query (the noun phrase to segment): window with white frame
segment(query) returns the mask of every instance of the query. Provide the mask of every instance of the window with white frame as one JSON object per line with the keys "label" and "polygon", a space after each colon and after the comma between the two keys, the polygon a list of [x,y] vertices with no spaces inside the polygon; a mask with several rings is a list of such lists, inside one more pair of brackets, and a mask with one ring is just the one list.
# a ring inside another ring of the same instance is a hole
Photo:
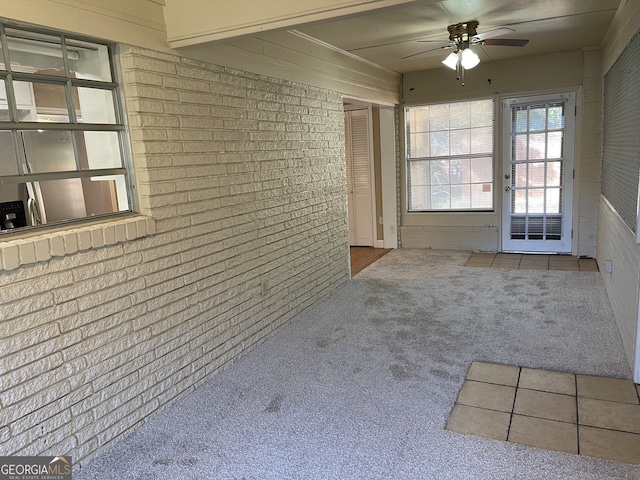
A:
{"label": "window with white frame", "polygon": [[494,101],[490,99],[441,104],[405,107],[408,212],[430,211],[484,211],[493,210],[494,117]]}
{"label": "window with white frame", "polygon": [[126,166],[128,140],[114,67],[112,44],[46,31],[0,24],[0,233],[8,234],[44,225],[51,225],[131,211],[130,173]]}

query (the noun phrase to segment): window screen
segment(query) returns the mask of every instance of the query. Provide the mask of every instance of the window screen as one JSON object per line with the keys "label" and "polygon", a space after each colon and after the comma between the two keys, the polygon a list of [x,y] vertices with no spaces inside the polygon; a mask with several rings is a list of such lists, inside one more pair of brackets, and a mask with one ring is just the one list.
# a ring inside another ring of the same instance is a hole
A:
{"label": "window screen", "polygon": [[405,112],[407,147],[408,211],[450,211],[493,210],[493,171],[494,103],[492,99],[445,104],[407,107]]}
{"label": "window screen", "polygon": [[637,232],[637,206],[640,163],[640,33],[636,33],[621,55],[605,76],[604,89],[604,124],[602,182],[602,193],[632,231]]}

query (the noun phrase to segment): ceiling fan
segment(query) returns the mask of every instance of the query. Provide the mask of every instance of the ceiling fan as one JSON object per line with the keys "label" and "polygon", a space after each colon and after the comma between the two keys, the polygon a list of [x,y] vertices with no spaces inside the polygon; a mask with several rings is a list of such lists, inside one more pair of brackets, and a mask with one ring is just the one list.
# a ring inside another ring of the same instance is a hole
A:
{"label": "ceiling fan", "polygon": [[[447,44],[436,48],[423,51],[402,57],[404,59],[412,57],[436,50],[455,48],[455,51],[450,54],[442,63],[458,72],[458,79],[463,78],[464,70],[473,68],[481,61],[476,53],[471,50],[471,47],[478,46],[505,46],[522,47],[526,45],[529,40],[523,39],[502,39],[494,38],[516,31],[507,27],[501,27],[478,34],[477,29],[479,22],[475,20],[470,21],[449,25],[447,29],[449,33],[449,40]],[[438,40],[418,40],[418,42],[430,43],[431,42],[442,42]]]}

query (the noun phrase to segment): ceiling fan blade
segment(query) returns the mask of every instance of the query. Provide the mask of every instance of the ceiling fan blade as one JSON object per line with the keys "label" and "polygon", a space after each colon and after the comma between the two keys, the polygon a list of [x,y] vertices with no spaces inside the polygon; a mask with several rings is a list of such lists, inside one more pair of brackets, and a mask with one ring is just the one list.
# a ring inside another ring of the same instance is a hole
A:
{"label": "ceiling fan blade", "polygon": [[529,40],[525,39],[488,39],[481,42],[483,45],[494,46],[507,46],[522,47],[528,44]]}
{"label": "ceiling fan blade", "polygon": [[475,40],[481,41],[499,36],[508,34],[513,32],[516,30],[506,27],[502,27],[491,30],[476,35],[472,38]]}
{"label": "ceiling fan blade", "polygon": [[452,48],[452,45],[447,45],[440,47],[423,51],[405,56],[401,57],[401,59],[405,59],[424,54],[429,52],[451,48]]}

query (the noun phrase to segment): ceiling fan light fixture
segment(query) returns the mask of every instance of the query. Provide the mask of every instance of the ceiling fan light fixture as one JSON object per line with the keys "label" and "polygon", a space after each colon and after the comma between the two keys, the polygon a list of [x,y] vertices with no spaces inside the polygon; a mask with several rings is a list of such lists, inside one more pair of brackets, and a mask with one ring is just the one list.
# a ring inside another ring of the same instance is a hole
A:
{"label": "ceiling fan light fixture", "polygon": [[467,48],[462,51],[461,56],[461,64],[464,69],[471,69],[478,65],[480,61],[478,55],[474,53],[471,49]]}
{"label": "ceiling fan light fixture", "polygon": [[451,52],[442,62],[443,64],[452,69],[456,71],[458,63],[459,58],[459,54],[456,52]]}

